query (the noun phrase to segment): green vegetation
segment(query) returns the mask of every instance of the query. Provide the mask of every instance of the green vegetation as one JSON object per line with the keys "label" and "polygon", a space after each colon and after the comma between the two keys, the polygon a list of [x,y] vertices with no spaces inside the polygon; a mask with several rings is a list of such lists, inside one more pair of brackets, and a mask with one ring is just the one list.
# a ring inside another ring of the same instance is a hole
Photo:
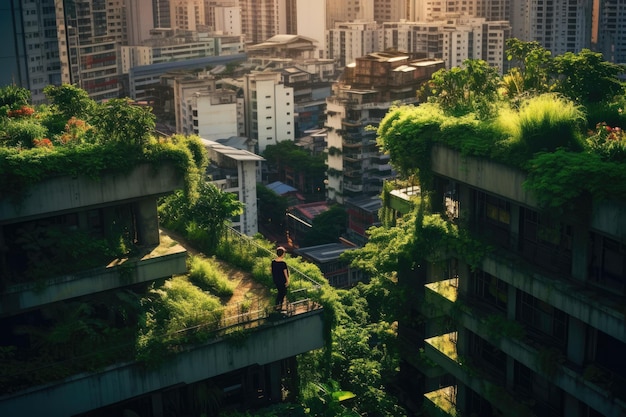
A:
{"label": "green vegetation", "polygon": [[219,297],[229,297],[233,295],[234,289],[234,284],[228,280],[228,277],[215,261],[198,256],[190,256],[188,262],[188,277],[191,282],[203,290],[211,293]]}
{"label": "green vegetation", "polygon": [[[585,50],[577,54],[566,54],[554,58],[537,44],[511,40],[508,44],[510,57],[523,65],[501,78],[470,59],[463,67],[436,72],[427,89],[428,103],[417,107],[404,106],[391,109],[378,128],[378,141],[381,149],[391,155],[392,164],[405,176],[416,175],[424,189],[431,189],[430,151],[435,144],[450,146],[465,155],[485,157],[528,172],[526,186],[545,208],[568,207],[590,196],[597,199],[626,197],[626,172],[619,165],[624,159],[626,137],[620,127],[626,122],[623,112],[625,102],[624,86],[617,77],[624,72],[624,67],[603,61],[600,54]],[[471,88],[471,94],[466,91],[468,87],[484,85],[490,88]],[[494,95],[493,85],[499,85],[498,94]],[[608,175],[612,181],[597,180]]]}
{"label": "green vegetation", "polygon": [[146,306],[140,319],[139,333],[137,339],[137,359],[151,365],[159,364],[168,353],[179,351],[182,345],[190,345],[204,342],[208,340],[214,330],[218,328],[223,312],[218,298],[204,292],[183,277],[176,277],[166,281],[164,285],[153,288],[142,302]]}

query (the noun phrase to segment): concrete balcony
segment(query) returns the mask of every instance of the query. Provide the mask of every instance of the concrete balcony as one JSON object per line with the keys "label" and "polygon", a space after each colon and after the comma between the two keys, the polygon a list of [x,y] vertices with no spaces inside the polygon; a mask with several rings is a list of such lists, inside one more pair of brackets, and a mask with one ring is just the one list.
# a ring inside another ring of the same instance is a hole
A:
{"label": "concrete balcony", "polygon": [[183,187],[183,177],[177,173],[172,165],[166,164],[156,167],[149,164],[137,165],[130,173],[110,173],[98,179],[93,179],[86,177],[57,177],[44,180],[25,190],[23,198],[19,202],[15,202],[0,198],[0,223],[7,221],[14,222],[20,219],[52,215],[57,212],[70,211],[93,206],[112,205],[119,202],[163,195]]}
{"label": "concrete balcony", "polygon": [[161,233],[159,245],[131,258],[116,259],[108,265],[74,274],[60,276],[46,280],[44,284],[31,282],[11,286],[0,294],[0,317],[18,313],[47,304],[107,290],[143,282],[148,282],[186,272],[186,261],[187,251],[180,245],[167,236]]}
{"label": "concrete balcony", "polygon": [[[531,274],[522,264],[518,264],[508,259],[502,259],[492,255],[487,255],[480,266],[482,270],[527,293],[541,300],[550,300],[550,304],[570,315],[604,332],[621,341],[626,343],[626,327],[624,321],[623,305],[617,298],[614,302],[599,292],[574,281],[559,280],[556,286],[554,280],[535,272]],[[597,302],[597,298],[602,298],[602,302]]]}
{"label": "concrete balcony", "polygon": [[307,309],[300,314],[297,305],[292,316],[276,320],[261,317],[254,322],[246,321],[238,326],[256,326],[248,331],[245,341],[233,343],[224,334],[205,344],[187,348],[173,356],[165,363],[156,369],[134,362],[116,364],[96,372],[76,375],[62,381],[32,388],[13,394],[0,397],[0,416],[34,416],[63,417],[77,414],[161,390],[165,388],[190,384],[250,366],[269,364],[323,347],[324,343],[323,311],[320,307]]}
{"label": "concrete balcony", "polygon": [[[537,202],[531,191],[528,191],[522,186],[528,174],[518,169],[509,167],[489,159],[466,156],[455,150],[439,145],[434,145],[431,156],[433,173],[438,174],[503,197],[527,206],[537,208]],[[617,201],[605,200],[603,201],[594,201],[590,221],[590,227],[608,234],[622,240],[626,237],[626,204]]]}
{"label": "concrete balcony", "polygon": [[426,284],[425,283],[424,301],[422,311],[427,317],[432,318],[439,317],[450,313],[454,302],[456,302],[458,294],[458,278],[454,278]]}

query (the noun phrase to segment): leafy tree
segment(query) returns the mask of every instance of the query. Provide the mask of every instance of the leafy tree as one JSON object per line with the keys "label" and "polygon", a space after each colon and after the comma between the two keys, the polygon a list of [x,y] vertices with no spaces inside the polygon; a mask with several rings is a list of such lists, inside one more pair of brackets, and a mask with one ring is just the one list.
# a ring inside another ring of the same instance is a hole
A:
{"label": "leafy tree", "polygon": [[611,100],[615,97],[624,94],[624,84],[617,78],[625,72],[626,67],[603,60],[602,54],[594,52],[588,49],[584,49],[578,53],[567,52],[554,58],[553,72],[557,78],[555,90],[575,101],[584,104]]}
{"label": "leafy tree", "polygon": [[312,228],[306,235],[303,240],[302,245],[307,246],[313,246],[328,243],[337,242],[339,237],[346,231],[348,220],[348,215],[346,211],[342,206],[334,205],[328,210],[315,217],[312,222]]}
{"label": "leafy tree", "polygon": [[130,99],[112,99],[97,106],[90,121],[93,126],[97,129],[99,140],[104,142],[111,141],[136,146],[144,146],[150,135],[154,130],[155,126],[155,117],[152,113],[150,108],[135,105]]}
{"label": "leafy tree", "polygon": [[484,60],[466,59],[461,67],[456,67],[449,69],[441,69],[434,73],[430,81],[423,88],[422,93],[429,96],[429,101],[439,104],[444,111],[453,115],[463,115],[473,112],[482,117],[489,117],[495,110],[494,106],[498,98],[499,76],[496,69],[490,66]]}
{"label": "leafy tree", "polygon": [[257,185],[257,196],[259,200],[259,221],[263,224],[279,227],[281,231],[285,220],[285,216],[288,208],[288,202],[286,198],[277,194],[259,182]]}
{"label": "leafy tree", "polygon": [[535,41],[529,42],[521,41],[515,38],[510,38],[506,42],[507,59],[516,65],[504,78],[504,85],[510,98],[514,99],[522,94],[527,93],[538,94],[550,91],[550,68],[552,60],[551,53]]}
{"label": "leafy tree", "polygon": [[201,181],[198,185],[198,198],[190,202],[189,196],[180,190],[164,198],[159,207],[159,215],[166,226],[185,234],[192,240],[201,245],[203,250],[209,253],[213,253],[217,247],[220,239],[224,234],[233,216],[240,214],[243,209],[242,203],[237,200],[234,194],[221,191],[211,183]]}
{"label": "leafy tree", "polygon": [[54,109],[58,113],[66,120],[75,117],[81,119],[87,118],[93,110],[96,104],[89,96],[85,90],[70,84],[64,84],[60,86],[50,85],[44,88],[44,93]]}
{"label": "leafy tree", "polygon": [[6,112],[10,110],[29,105],[31,100],[31,92],[27,89],[13,85],[8,85],[0,88],[0,109],[4,109],[0,114],[2,116],[6,115]]}

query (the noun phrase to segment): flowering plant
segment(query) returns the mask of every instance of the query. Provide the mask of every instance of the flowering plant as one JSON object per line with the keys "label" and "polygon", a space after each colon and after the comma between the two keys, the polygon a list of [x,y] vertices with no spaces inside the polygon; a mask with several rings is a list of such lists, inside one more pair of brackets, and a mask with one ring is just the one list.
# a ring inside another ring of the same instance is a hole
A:
{"label": "flowering plant", "polygon": [[599,154],[603,160],[618,161],[626,161],[626,133],[618,126],[612,127],[603,122],[597,124],[595,130],[590,130],[586,141],[591,151]]}
{"label": "flowering plant", "polygon": [[43,148],[53,148],[53,144],[51,140],[47,138],[43,138],[41,139],[33,139],[33,145],[34,147]]}
{"label": "flowering plant", "polygon": [[15,118],[26,117],[32,116],[35,112],[34,108],[24,105],[19,108],[14,110],[10,110],[7,112],[7,116],[11,118]]}

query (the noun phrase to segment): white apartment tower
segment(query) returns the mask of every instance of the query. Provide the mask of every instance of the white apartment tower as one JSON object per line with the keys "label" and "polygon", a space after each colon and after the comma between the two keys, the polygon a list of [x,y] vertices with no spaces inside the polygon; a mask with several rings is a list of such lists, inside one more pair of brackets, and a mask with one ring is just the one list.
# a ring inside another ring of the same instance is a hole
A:
{"label": "white apartment tower", "polygon": [[379,43],[380,31],[375,21],[372,20],[368,21],[342,22],[336,22],[334,28],[327,31],[327,58],[338,60],[339,66],[345,66],[355,62],[356,58],[360,57],[381,49]]}
{"label": "white apartment tower", "polygon": [[258,231],[258,212],[256,187],[258,166],[264,159],[260,156],[248,151],[239,149],[214,141],[203,138],[202,142],[207,150],[209,159],[209,165],[207,172],[210,182],[223,191],[233,193],[243,205],[244,209],[242,214],[233,219],[231,226],[236,230],[248,236],[254,236]]}
{"label": "white apartment tower", "polygon": [[296,34],[316,40],[318,42],[317,58],[326,58],[326,0],[297,0],[296,7],[296,22],[297,25]]}
{"label": "white apartment tower", "polygon": [[510,13],[510,20],[512,28],[512,36],[524,41],[537,41],[544,47],[552,52],[553,56],[560,55],[566,52],[579,52],[582,48],[591,48],[592,1],[570,0],[511,0]]}
{"label": "white apartment tower", "polygon": [[283,34],[287,32],[287,15],[286,11],[285,0],[239,0],[239,4],[241,8],[242,24],[242,29],[245,36],[245,42],[249,44],[258,44],[278,34]]}
{"label": "white apartment tower", "polygon": [[483,18],[460,17],[428,22],[396,22],[384,23],[381,28],[383,44],[379,46],[381,50],[392,48],[444,60],[447,69],[460,65],[467,59],[482,59],[502,72],[505,64],[505,41],[510,35],[510,24],[506,21],[488,21]]}
{"label": "white apartment tower", "polygon": [[294,96],[292,87],[286,87],[281,80],[281,74],[277,72],[254,72],[244,76],[244,92],[246,136],[257,141],[255,146],[257,153],[262,154],[267,145],[272,145],[285,140],[293,141],[295,136],[294,107]]}
{"label": "white apartment tower", "polygon": [[214,8],[214,27],[217,32],[226,35],[242,35],[242,25],[241,8],[237,6],[218,6]]}
{"label": "white apartment tower", "polygon": [[206,16],[205,15],[204,0],[172,0],[170,4],[170,12],[172,28],[191,31],[195,31],[199,29],[199,27],[206,24],[205,20]]}

